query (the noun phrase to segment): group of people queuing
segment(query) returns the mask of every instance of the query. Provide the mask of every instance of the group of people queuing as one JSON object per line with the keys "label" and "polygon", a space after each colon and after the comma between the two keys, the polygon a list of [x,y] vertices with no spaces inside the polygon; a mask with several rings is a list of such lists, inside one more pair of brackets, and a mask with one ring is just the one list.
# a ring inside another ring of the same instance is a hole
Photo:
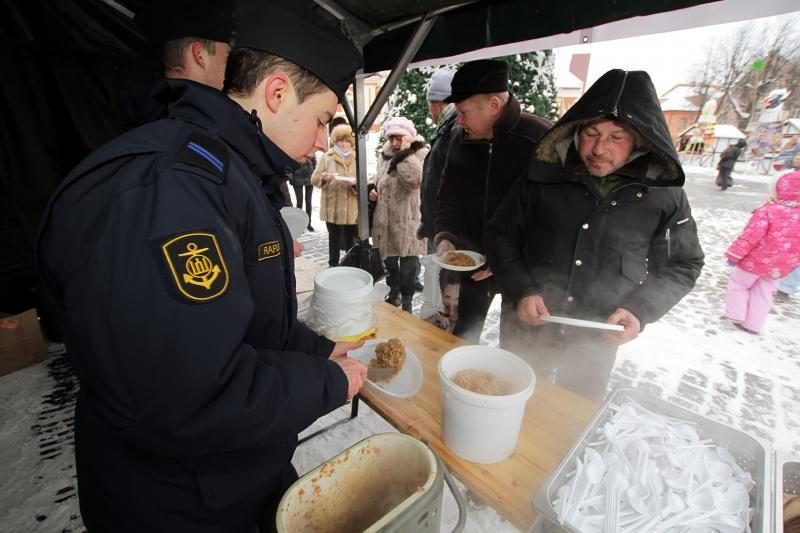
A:
{"label": "group of people queuing", "polygon": [[[472,250],[484,256],[486,265],[471,272],[440,271],[441,309],[428,320],[471,342],[478,342],[493,297],[501,294],[500,346],[526,359],[540,378],[550,380],[598,402],[604,395],[619,345],[636,338],[643,328],[661,317],[692,289],[703,265],[704,257],[683,185],[685,177],[662,114],[655,89],[647,73],[611,70],[599,79],[556,124],[523,110],[509,86],[508,64],[497,60],[480,60],[464,64],[456,71],[441,69],[433,73],[426,96],[436,130],[424,161],[421,182],[384,172],[392,166],[383,164],[379,173],[383,188],[393,183],[390,205],[408,221],[415,221],[417,197],[420,203],[416,245],[404,251],[396,249],[400,279],[409,280],[413,262],[402,255],[422,249],[422,238],[427,240],[426,252],[440,255],[453,250]],[[551,314],[621,325],[622,331],[604,332],[549,323],[542,319]],[[410,244],[407,224],[398,221],[374,234],[376,244],[384,252],[385,233],[393,230]],[[390,279],[390,301],[395,304],[399,295],[405,308],[410,294],[407,280],[396,287]],[[404,145],[390,137],[383,149],[383,162],[392,161]]]}

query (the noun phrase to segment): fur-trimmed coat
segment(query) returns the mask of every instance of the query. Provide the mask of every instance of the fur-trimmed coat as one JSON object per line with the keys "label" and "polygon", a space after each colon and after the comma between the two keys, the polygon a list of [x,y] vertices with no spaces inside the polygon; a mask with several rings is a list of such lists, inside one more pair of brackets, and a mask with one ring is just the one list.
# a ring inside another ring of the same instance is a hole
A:
{"label": "fur-trimmed coat", "polygon": [[378,170],[375,180],[378,196],[373,223],[373,239],[383,258],[391,256],[407,256],[424,255],[426,251],[424,240],[417,239],[416,232],[420,222],[420,187],[422,175],[423,163],[429,149],[423,141],[415,140],[409,148],[393,154],[388,143],[384,145],[378,163]]}
{"label": "fur-trimmed coat", "polygon": [[321,176],[322,172],[344,176],[356,177],[356,155],[354,149],[345,159],[332,148],[323,155],[311,177],[311,181],[314,186],[321,189],[320,212],[320,219],[325,222],[342,225],[353,225],[357,223],[358,215],[358,203],[356,187],[343,181],[332,179],[323,185]]}

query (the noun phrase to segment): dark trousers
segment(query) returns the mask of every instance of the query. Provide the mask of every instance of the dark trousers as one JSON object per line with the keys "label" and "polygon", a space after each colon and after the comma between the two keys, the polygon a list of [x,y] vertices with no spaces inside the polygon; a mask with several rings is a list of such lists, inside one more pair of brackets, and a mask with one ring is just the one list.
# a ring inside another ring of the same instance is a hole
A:
{"label": "dark trousers", "polygon": [[732,186],[733,182],[731,175],[732,169],[720,168],[716,180],[716,185],[720,187],[722,190],[726,190],[727,188]]}
{"label": "dark trousers", "polygon": [[459,293],[458,308],[458,322],[453,330],[453,334],[472,344],[478,344],[486,317],[496,293],[491,278],[480,281],[474,281],[471,277],[475,272],[462,272],[461,279],[461,289]]}
{"label": "dark trousers", "polygon": [[329,236],[329,266],[338,266],[340,258],[340,249],[348,250],[357,243],[357,225],[343,225],[330,223],[326,223]]}
{"label": "dark trousers", "polygon": [[597,403],[603,401],[616,356],[618,346],[606,339],[602,331],[556,324],[547,324],[540,326],[531,326],[521,322],[516,315],[516,310],[513,305],[503,302],[500,325],[500,346],[526,360],[533,369],[537,380],[548,380]]}
{"label": "dark trousers", "polygon": [[[293,186],[296,198],[297,208],[301,209],[303,208],[304,198],[305,198],[306,209],[305,210],[309,217],[309,224],[311,219],[312,207],[312,199],[314,187],[310,185],[306,186]],[[305,192],[303,195],[303,190],[305,187]]]}
{"label": "dark trousers", "polygon": [[417,256],[390,256],[383,259],[387,270],[387,283],[390,288],[392,293],[398,293],[404,296],[413,296],[415,290],[414,286],[415,282],[415,273],[417,262]]}

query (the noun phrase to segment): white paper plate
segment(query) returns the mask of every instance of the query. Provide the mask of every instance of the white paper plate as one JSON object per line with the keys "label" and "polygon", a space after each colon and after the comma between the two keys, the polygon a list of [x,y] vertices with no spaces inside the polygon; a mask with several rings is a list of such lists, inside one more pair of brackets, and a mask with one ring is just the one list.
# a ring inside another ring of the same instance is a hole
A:
{"label": "white paper plate", "polygon": [[341,181],[349,185],[355,185],[357,181],[355,177],[338,175],[334,175],[334,179],[338,181]]}
{"label": "white paper plate", "polygon": [[475,270],[483,266],[485,262],[483,260],[480,253],[468,250],[454,250],[451,252],[457,252],[465,254],[474,259],[476,266],[456,266],[445,263],[443,259],[450,252],[446,252],[441,256],[433,254],[433,261],[442,268],[455,271],[470,271]]}
{"label": "white paper plate", "polygon": [[[406,350],[406,360],[400,371],[391,379],[377,383],[367,380],[366,385],[374,389],[394,397],[405,398],[412,397],[420,390],[423,380],[423,373],[421,365],[410,347],[404,342]],[[382,342],[386,342],[386,339],[374,339],[365,342],[363,347],[348,352],[349,356],[366,364],[375,357],[375,347]]]}
{"label": "white paper plate", "polygon": [[624,331],[624,326],[617,324],[611,324],[585,320],[549,315],[544,315],[540,316],[540,320],[567,325],[615,331]]}
{"label": "white paper plate", "polygon": [[297,240],[305,231],[309,223],[308,215],[301,209],[287,206],[280,209],[281,215],[288,227],[293,240]]}

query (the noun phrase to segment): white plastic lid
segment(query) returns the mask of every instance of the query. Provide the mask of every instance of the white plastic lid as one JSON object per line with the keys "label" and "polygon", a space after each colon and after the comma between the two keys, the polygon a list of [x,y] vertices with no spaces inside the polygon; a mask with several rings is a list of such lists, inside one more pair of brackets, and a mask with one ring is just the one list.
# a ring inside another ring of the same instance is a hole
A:
{"label": "white plastic lid", "polygon": [[337,266],[322,271],[316,274],[314,281],[314,292],[316,296],[339,301],[351,301],[365,297],[373,291],[373,278],[367,271],[358,268],[341,266]]}

